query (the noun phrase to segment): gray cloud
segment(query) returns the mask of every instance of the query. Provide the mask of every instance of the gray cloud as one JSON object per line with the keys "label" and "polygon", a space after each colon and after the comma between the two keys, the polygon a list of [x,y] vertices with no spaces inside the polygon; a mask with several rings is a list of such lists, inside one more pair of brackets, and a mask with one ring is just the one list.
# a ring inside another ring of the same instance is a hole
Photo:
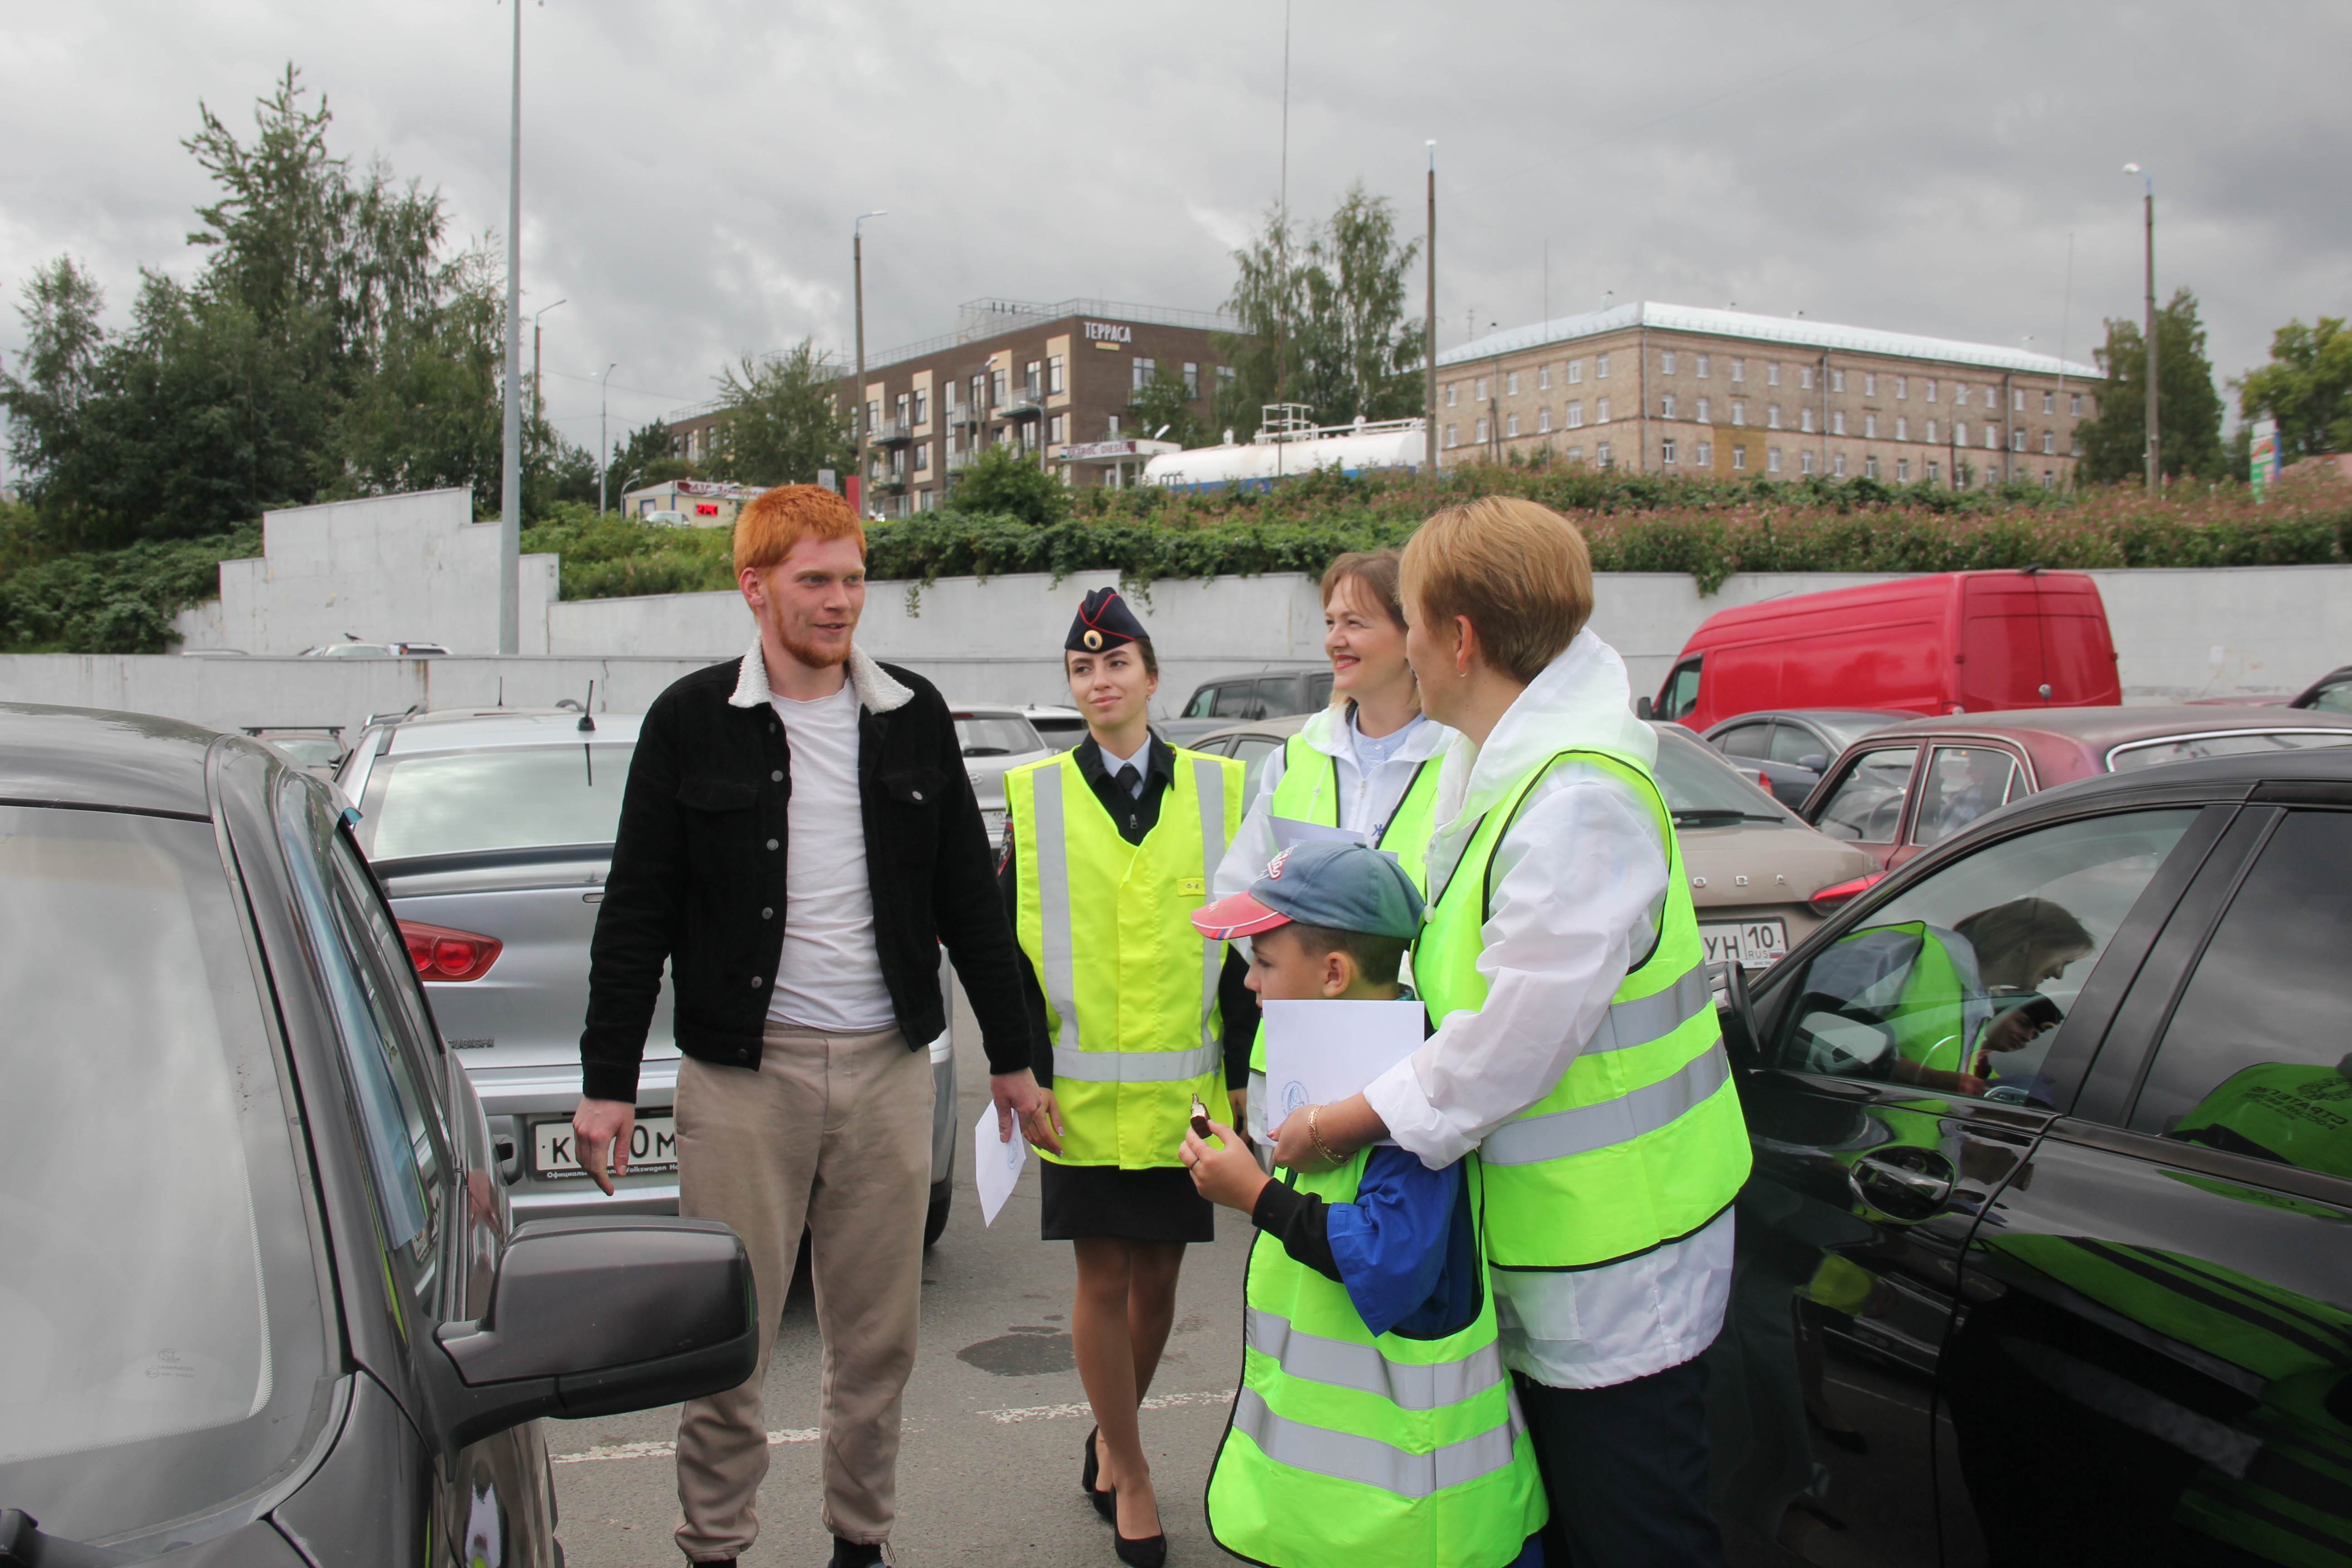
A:
{"label": "gray cloud", "polygon": [[[1312,216],[1359,177],[1420,228],[1424,139],[1440,142],[1440,344],[1478,326],[1590,308],[1603,290],[1990,341],[2059,348],[2069,234],[2075,247],[2066,349],[2087,359],[2104,316],[2137,314],[2138,188],[2118,165],[2137,159],[2158,176],[2159,290],[2198,289],[2222,374],[2261,361],[2276,324],[2352,307],[2352,187],[2339,62],[2352,54],[2352,9],[2316,2],[2239,5],[1823,0],[1795,9],[1725,3],[1404,5],[1390,0],[1294,0],[1288,183],[1293,208]],[[597,375],[610,361],[616,429],[704,396],[723,361],[797,340],[850,341],[849,219],[887,207],[867,229],[867,342],[876,348],[949,331],[961,299],[1087,294],[1207,309],[1226,290],[1230,247],[1274,198],[1280,177],[1281,7],[1268,0],[1100,6],[1042,0],[1020,6],[555,0],[525,5],[525,309],[568,297],[545,321],[550,408],[575,439],[594,438]],[[120,313],[142,264],[192,271],[184,237],[206,183],[180,147],[201,97],[236,123],[289,58],[335,105],[337,145],[443,189],[460,233],[504,227],[509,10],[488,0],[318,6],[291,0],[121,0],[101,9],[5,1],[0,58],[0,292],[60,250],[93,266]]]}

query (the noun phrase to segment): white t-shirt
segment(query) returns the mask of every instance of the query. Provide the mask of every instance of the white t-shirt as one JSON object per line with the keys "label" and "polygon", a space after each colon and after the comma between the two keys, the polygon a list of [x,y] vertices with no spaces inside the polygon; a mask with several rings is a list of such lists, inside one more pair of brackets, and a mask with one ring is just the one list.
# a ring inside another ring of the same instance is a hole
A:
{"label": "white t-shirt", "polygon": [[768,1010],[769,1020],[840,1033],[869,1033],[890,1027],[897,1021],[878,958],[858,786],[859,705],[854,688],[845,681],[838,693],[808,702],[772,695],[769,700],[783,723],[791,757],[783,948]]}

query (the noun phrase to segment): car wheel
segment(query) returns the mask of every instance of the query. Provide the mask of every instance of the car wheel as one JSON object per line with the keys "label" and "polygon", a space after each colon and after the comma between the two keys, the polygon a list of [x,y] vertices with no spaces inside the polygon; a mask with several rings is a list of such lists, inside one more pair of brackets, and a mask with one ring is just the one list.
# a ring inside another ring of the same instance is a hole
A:
{"label": "car wheel", "polygon": [[935,1244],[945,1229],[950,1214],[953,1186],[952,1178],[947,1178],[932,1184],[924,1230],[924,1246],[927,1250]]}

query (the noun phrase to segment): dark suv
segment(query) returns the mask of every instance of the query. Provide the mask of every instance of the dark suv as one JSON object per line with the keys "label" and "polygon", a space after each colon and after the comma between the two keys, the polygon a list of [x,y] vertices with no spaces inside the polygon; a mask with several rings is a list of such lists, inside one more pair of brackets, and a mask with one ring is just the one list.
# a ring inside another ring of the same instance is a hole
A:
{"label": "dark suv", "polygon": [[1725,1331],[1711,1351],[1716,1503],[1736,1563],[1852,1561],[1892,1565],[2119,1563],[2332,1564],[2352,1552],[2352,751],[2226,756],[2087,779],[1993,812],[1853,900],[1743,996],[1734,975],[1726,1019],[1757,1163],[1738,1202],[1738,1258]]}

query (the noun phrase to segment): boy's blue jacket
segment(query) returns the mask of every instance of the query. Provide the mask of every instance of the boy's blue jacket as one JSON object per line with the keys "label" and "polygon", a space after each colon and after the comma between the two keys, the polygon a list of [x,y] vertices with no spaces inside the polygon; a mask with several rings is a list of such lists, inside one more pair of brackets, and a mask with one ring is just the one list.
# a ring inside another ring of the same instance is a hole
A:
{"label": "boy's blue jacket", "polygon": [[1480,1268],[1465,1183],[1459,1164],[1433,1172],[1402,1148],[1377,1147],[1370,1152],[1355,1201],[1333,1205],[1277,1180],[1263,1189],[1251,1215],[1255,1224],[1281,1243],[1291,1258],[1340,1283],[1370,1332],[1433,1337],[1458,1331],[1476,1315]]}

